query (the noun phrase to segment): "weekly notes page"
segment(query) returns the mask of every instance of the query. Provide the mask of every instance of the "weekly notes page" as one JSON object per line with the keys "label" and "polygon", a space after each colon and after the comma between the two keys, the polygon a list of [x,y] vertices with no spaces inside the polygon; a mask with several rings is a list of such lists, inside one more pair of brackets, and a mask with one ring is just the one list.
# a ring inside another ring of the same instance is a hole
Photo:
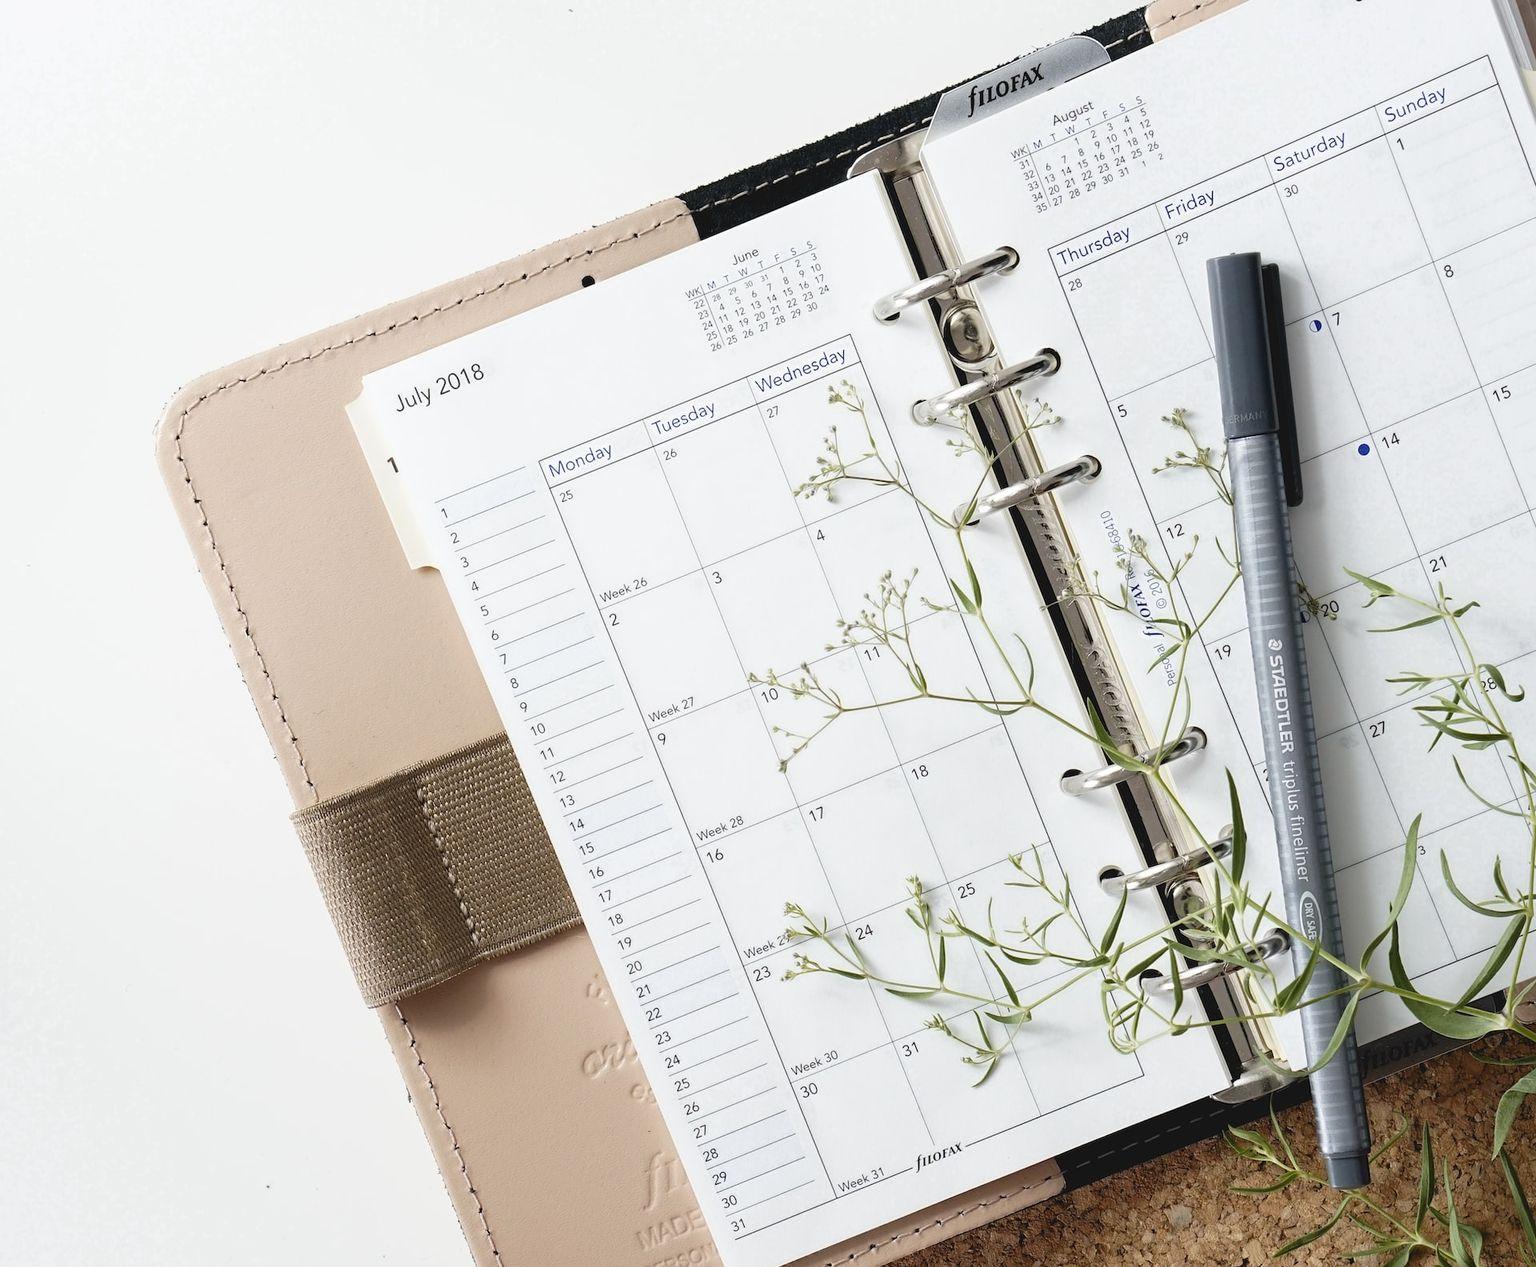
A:
{"label": "weekly notes page", "polygon": [[[870,175],[369,377],[359,405],[382,430],[515,749],[724,1260],[767,1267],[832,1244],[1228,1084],[1226,1069],[1203,1031],[1122,1056],[1109,1041],[1097,976],[1074,981],[1059,962],[1010,966],[1008,987],[973,940],[929,935],[951,912],[977,928],[1016,929],[1042,912],[1025,875],[1043,876],[1094,927],[1107,927],[1116,904],[1096,883],[1100,867],[1141,865],[1113,798],[1070,799],[1058,787],[1065,767],[1101,764],[1091,745],[1027,710],[1004,718],[971,702],[1019,691],[997,649],[959,606],[948,577],[983,586],[999,637],[1030,644],[1039,696],[1084,719],[1007,517],[971,542],[972,581],[942,520],[976,493],[984,469],[955,427],[919,428],[910,408],[953,381],[926,313],[884,326],[870,315],[874,299],[914,277],[882,188]],[[1162,921],[1155,897],[1139,897],[1125,914],[1124,938]],[[799,953],[871,976],[814,972],[787,979]],[[986,1018],[1050,994],[1028,1023],[1009,1026]],[[848,632],[865,613],[897,631],[893,641]],[[786,935],[806,921],[827,931],[826,942]],[[829,496],[810,487],[845,468]]]}
{"label": "weekly notes page", "polygon": [[[1255,250],[1281,268],[1306,497],[1293,516],[1311,678],[1347,946],[1354,956],[1381,926],[1403,864],[1408,827],[1420,815],[1418,880],[1402,923],[1404,965],[1430,995],[1457,998],[1501,928],[1450,893],[1440,859],[1472,898],[1492,896],[1495,857],[1525,873],[1530,841],[1523,819],[1498,812],[1519,790],[1498,751],[1457,752],[1466,781],[1413,711],[1425,693],[1388,680],[1404,672],[1459,672],[1468,655],[1438,623],[1393,635],[1369,631],[1424,614],[1389,602],[1364,610],[1367,593],[1346,568],[1424,598],[1443,585],[1456,600],[1482,602],[1465,623],[1477,662],[1500,665],[1514,686],[1536,667],[1536,521],[1536,193],[1531,106],[1487,0],[1249,0],[1231,12],[937,143],[925,153],[963,251],[1015,245],[1022,259],[1015,275],[981,282],[984,306],[1013,356],[1051,343],[1064,361],[1048,392],[1064,423],[1040,437],[1048,461],[1092,451],[1105,467],[1068,510],[1086,572],[1118,580],[1127,561],[1132,612],[1115,618],[1115,639],[1147,712],[1164,709],[1178,677],[1189,684],[1209,751],[1176,767],[1176,781],[1216,830],[1226,815],[1225,769],[1239,776],[1249,831],[1269,839],[1262,747],[1230,514],[1219,475],[1186,461],[1203,445],[1220,461],[1222,429],[1205,272],[1209,256]],[[1175,611],[1200,627],[1183,673],[1156,654]],[[1361,1035],[1374,1038],[1408,1019],[1381,997],[1360,1009]],[[1125,553],[1133,533],[1152,542],[1157,570]],[[1507,719],[1529,737],[1529,705],[1510,707]],[[1273,859],[1268,847],[1248,851],[1252,866]]]}

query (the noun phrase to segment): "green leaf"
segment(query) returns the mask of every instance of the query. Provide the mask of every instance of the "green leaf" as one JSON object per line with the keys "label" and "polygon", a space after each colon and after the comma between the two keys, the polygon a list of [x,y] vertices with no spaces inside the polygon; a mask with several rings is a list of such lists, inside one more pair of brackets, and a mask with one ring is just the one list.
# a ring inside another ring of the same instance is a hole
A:
{"label": "green leaf", "polygon": [[1349,1219],[1350,1223],[1379,1238],[1372,1244],[1341,1253],[1341,1257],[1350,1262],[1372,1259],[1378,1260],[1378,1267],[1380,1262],[1386,1255],[1405,1244],[1400,1238],[1380,1239],[1377,1230],[1356,1216],[1351,1215]]}
{"label": "green leaf", "polygon": [[922,1000],[931,998],[940,992],[936,989],[909,989],[890,986],[885,986],[886,991],[894,996],[914,1000]]}
{"label": "green leaf", "polygon": [[1350,1199],[1346,1198],[1325,1223],[1287,1242],[1275,1250],[1273,1256],[1277,1258],[1286,1256],[1316,1241],[1329,1232],[1338,1224],[1350,1204]]}
{"label": "green leaf", "polygon": [[1363,585],[1372,596],[1372,601],[1377,598],[1388,597],[1398,593],[1391,585],[1361,573],[1345,568],[1346,573],[1355,580]]}
{"label": "green leaf", "polygon": [[1514,896],[1510,891],[1510,882],[1504,878],[1504,859],[1495,854],[1493,858],[1493,888],[1498,889],[1500,897],[1507,901],[1514,901]]}
{"label": "green leaf", "polygon": [[1300,1177],[1296,1172],[1292,1171],[1285,1174],[1275,1182],[1265,1185],[1229,1185],[1229,1191],[1245,1195],[1263,1195],[1282,1190],[1292,1184]]}
{"label": "green leaf", "polygon": [[984,952],[986,958],[1001,982],[1010,1001],[1016,1008],[1020,1008],[1020,999],[1015,988],[1010,980],[989,952]]}
{"label": "green leaf", "polygon": [[1116,937],[1126,910],[1129,894],[1129,890],[1122,888],[1116,908],[1099,942],[1099,950],[1101,955],[1108,955]]}
{"label": "green leaf", "polygon": [[1454,1195],[1451,1183],[1449,1162],[1442,1162],[1442,1180],[1446,1197],[1446,1223],[1450,1248],[1458,1264],[1463,1264],[1470,1267],[1470,1259],[1460,1220],[1455,1205]]}
{"label": "green leaf", "polygon": [[1524,687],[1512,693],[1506,684],[1506,680],[1498,666],[1491,664],[1477,665],[1477,671],[1485,675],[1506,698],[1512,702],[1518,703],[1524,700],[1526,693]]}
{"label": "green leaf", "polygon": [[1503,874],[1501,857],[1496,855],[1494,860],[1493,873],[1493,878],[1495,886],[1501,895],[1507,900],[1514,901],[1511,891]]}
{"label": "green leaf", "polygon": [[1130,982],[1137,982],[1144,976],[1163,955],[1164,950],[1160,946],[1149,955],[1129,966],[1120,969],[1124,979]]}
{"label": "green leaf", "polygon": [[1301,973],[1292,979],[1275,997],[1274,1006],[1276,1011],[1283,1013],[1293,1011],[1311,981],[1320,957],[1320,947],[1314,943],[1310,948],[1308,957]]}
{"label": "green leaf", "polygon": [[1469,779],[1458,756],[1453,754],[1452,763],[1460,782],[1467,792],[1485,808],[1501,815],[1516,818],[1523,818],[1521,811],[1498,803],[1485,796]]}
{"label": "green leaf", "polygon": [[1524,1248],[1528,1256],[1536,1256],[1536,1218],[1518,1175],[1507,1153],[1502,1151],[1497,1155],[1520,1223]]}
{"label": "green leaf", "polygon": [[[1400,996],[1402,1003],[1416,1019],[1435,1032],[1454,1039],[1468,1040],[1480,1037],[1502,1027],[1500,1017],[1490,1014],[1476,1016],[1429,1004],[1418,999]],[[1398,929],[1395,922],[1390,931],[1389,962],[1393,984],[1402,990],[1414,990],[1413,984],[1403,966],[1400,953]]]}
{"label": "green leaf", "polygon": [[951,578],[949,582],[953,593],[962,610],[969,614],[975,614],[975,605],[955,581]]}
{"label": "green leaf", "polygon": [[1461,1233],[1469,1248],[1469,1259],[1470,1267],[1482,1267],[1482,1256],[1484,1241],[1483,1233],[1473,1225],[1466,1223],[1461,1223]]}
{"label": "green leaf", "polygon": [[1523,1076],[1504,1092],[1498,1103],[1495,1116],[1492,1154],[1495,1159],[1502,1153],[1505,1142],[1526,1097],[1536,1091],[1536,1070],[1532,1070]]}
{"label": "green leaf", "polygon": [[1370,1155],[1369,1161],[1373,1164],[1383,1156],[1405,1136],[1409,1128],[1408,1120],[1404,1117],[1400,1117],[1398,1125],[1386,1139],[1378,1143]]}
{"label": "green leaf", "polygon": [[937,974],[939,982],[942,986],[946,979],[947,957],[947,941],[941,938],[939,942],[937,961]]}
{"label": "green leaf", "polygon": [[1015,951],[1000,944],[997,948],[1004,957],[1010,962],[1022,966],[1036,966],[1043,962],[1046,957],[1042,954],[1026,954]]}
{"label": "green leaf", "polygon": [[998,1060],[994,1054],[987,1062],[981,1074],[972,1085],[973,1089],[982,1086],[990,1077],[996,1068]]}
{"label": "green leaf", "polygon": [[1517,918],[1509,918],[1503,933],[1480,970],[1458,1001],[1458,1005],[1465,1005],[1477,998],[1507,960],[1525,931],[1525,920]]}
{"label": "green leaf", "polygon": [[1440,855],[1442,876],[1449,890],[1460,903],[1477,913],[1494,918],[1507,918],[1511,912],[1499,910],[1482,905],[1466,895],[1455,881],[1446,851],[1442,849]]}
{"label": "green leaf", "polygon": [[1420,1179],[1414,1225],[1416,1229],[1422,1229],[1423,1223],[1430,1210],[1434,1194],[1435,1184],[1435,1166],[1433,1148],[1428,1123],[1422,1126],[1420,1158]]}
{"label": "green leaf", "polygon": [[1234,880],[1240,879],[1243,873],[1246,856],[1246,834],[1241,805],[1233,775],[1229,768],[1226,773],[1229,791],[1229,800],[1231,820],[1231,850],[1228,868]]}
{"label": "green leaf", "polygon": [[1360,958],[1361,967],[1368,970],[1371,958],[1380,945],[1395,931],[1398,920],[1406,904],[1415,878],[1418,847],[1418,836],[1422,818],[1422,813],[1414,818],[1409,828],[1405,845],[1403,863],[1396,892],[1390,904],[1385,926],[1366,947]]}
{"label": "green leaf", "polygon": [[1368,632],[1377,633],[1402,632],[1429,625],[1440,623],[1443,618],[1438,615],[1432,615],[1403,623],[1398,625],[1382,627],[1372,627]]}
{"label": "green leaf", "polygon": [[971,586],[975,609],[979,610],[982,605],[982,591],[976,571],[968,555],[965,560],[968,576]]}
{"label": "green leaf", "polygon": [[1268,1101],[1267,1110],[1271,1128],[1275,1139],[1279,1142],[1291,1170],[1300,1172],[1301,1168],[1288,1137],[1279,1120],[1273,1096]]}
{"label": "green leaf", "polygon": [[1361,996],[1361,991],[1357,988],[1350,995],[1345,1007],[1325,1049],[1317,1061],[1303,1071],[1297,1071],[1297,1076],[1309,1075],[1328,1064],[1336,1055],[1351,1033],[1354,1018]]}
{"label": "green leaf", "polygon": [[1250,1129],[1235,1126],[1227,1127],[1226,1135],[1236,1139],[1267,1150],[1270,1142],[1258,1132]]}

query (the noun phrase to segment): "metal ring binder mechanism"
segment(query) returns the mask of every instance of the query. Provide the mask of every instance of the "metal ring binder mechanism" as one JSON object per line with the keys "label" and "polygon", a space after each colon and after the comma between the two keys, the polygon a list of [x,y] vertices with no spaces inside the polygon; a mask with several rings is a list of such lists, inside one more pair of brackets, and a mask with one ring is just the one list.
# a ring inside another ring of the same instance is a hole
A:
{"label": "metal ring binder mechanism", "polygon": [[[908,246],[921,279],[881,298],[872,306],[875,318],[892,323],[910,308],[927,303],[953,365],[957,385],[914,404],[913,420],[923,426],[966,416],[996,459],[998,489],[954,510],[953,523],[971,526],[1004,511],[1039,576],[1057,635],[1071,662],[1084,698],[1097,710],[1114,742],[1144,767],[1179,760],[1206,748],[1207,735],[1195,726],[1173,742],[1155,748],[1143,731],[1109,648],[1109,637],[1090,604],[1069,601],[1079,582],[1071,539],[1053,493],[1099,476],[1102,463],[1090,453],[1053,469],[1044,469],[1028,435],[1028,420],[1013,387],[1058,372],[1062,358],[1048,347],[1018,362],[1004,363],[970,285],[976,279],[1009,272],[1019,263],[1016,250],[1005,246],[958,264],[921,161],[921,135],[899,138],[859,158],[848,174],[878,171],[909,233]],[[1172,916],[1187,903],[1206,901],[1200,871],[1233,853],[1232,829],[1202,847],[1191,849],[1179,823],[1151,783],[1134,770],[1112,765],[1094,771],[1068,771],[1059,785],[1070,796],[1116,788],[1147,865],[1138,870],[1106,869],[1100,882],[1106,889],[1161,901]],[[1236,1020],[1220,1032],[1232,1072],[1232,1085],[1214,1098],[1237,1104],[1274,1091],[1289,1079],[1276,1067],[1266,1035]],[[1238,1018],[1252,1010],[1241,985],[1242,964],[1222,962],[1191,964],[1180,977],[1180,990],[1201,991],[1210,1014]],[[1288,949],[1277,931],[1258,943],[1255,962]],[[1173,979],[1164,977],[1150,988],[1172,991]]]}
{"label": "metal ring binder mechanism", "polygon": [[1116,893],[1122,891],[1135,892],[1172,885],[1196,875],[1199,869],[1213,860],[1225,858],[1230,855],[1233,843],[1232,827],[1228,826],[1223,835],[1208,844],[1204,849],[1184,854],[1176,854],[1167,860],[1128,874],[1121,873],[1102,876],[1101,885],[1107,892]]}
{"label": "metal ring binder mechanism", "polygon": [[895,321],[906,308],[932,300],[990,274],[1008,272],[1017,265],[1020,256],[1012,247],[1005,246],[954,267],[921,278],[915,283],[882,297],[873,307],[875,318],[885,322]]}
{"label": "metal ring binder mechanism", "polygon": [[[1191,990],[1210,985],[1245,970],[1245,964],[1221,960],[1212,960],[1200,964],[1178,976],[1177,981],[1179,990]],[[1247,958],[1247,963],[1252,964],[1286,953],[1290,946],[1289,936],[1275,928],[1254,944]],[[1174,992],[1175,978],[1163,977],[1154,980],[1147,988],[1160,994]]]}
{"label": "metal ring binder mechanism", "polygon": [[1090,454],[1076,460],[1003,488],[994,493],[979,498],[971,505],[957,508],[954,517],[957,522],[969,512],[965,526],[974,526],[990,515],[1033,500],[1073,483],[1089,481],[1097,477],[1103,467],[1098,459]]}
{"label": "metal ring binder mechanism", "polygon": [[936,396],[917,402],[913,407],[913,418],[921,424],[932,424],[959,410],[979,403],[1025,381],[1054,374],[1060,366],[1060,356],[1053,350],[1045,349],[1032,357],[983,375],[971,382]]}
{"label": "metal ring binder mechanism", "polygon": [[[1135,777],[1138,771],[1117,765],[1110,765],[1091,772],[1074,771],[1064,775],[1061,781],[1062,790],[1075,796],[1112,787]],[[1205,748],[1207,740],[1205,732],[1192,726],[1182,738],[1160,749],[1150,749],[1136,753],[1133,760],[1140,765],[1163,764],[1186,757]]]}

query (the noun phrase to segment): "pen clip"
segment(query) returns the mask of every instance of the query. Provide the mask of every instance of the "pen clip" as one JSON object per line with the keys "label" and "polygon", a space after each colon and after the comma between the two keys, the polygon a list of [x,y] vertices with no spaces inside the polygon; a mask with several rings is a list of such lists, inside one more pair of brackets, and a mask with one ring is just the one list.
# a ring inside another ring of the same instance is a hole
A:
{"label": "pen clip", "polygon": [[1300,452],[1279,270],[1275,263],[1262,266],[1262,279],[1280,450],[1287,505],[1294,508],[1302,503],[1303,493]]}

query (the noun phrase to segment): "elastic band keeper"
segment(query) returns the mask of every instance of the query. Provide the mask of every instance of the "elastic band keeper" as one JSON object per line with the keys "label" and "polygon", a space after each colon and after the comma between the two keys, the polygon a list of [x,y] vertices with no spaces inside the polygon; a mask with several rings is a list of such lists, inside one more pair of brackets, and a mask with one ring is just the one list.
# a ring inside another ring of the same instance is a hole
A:
{"label": "elastic band keeper", "polygon": [[297,812],[292,817],[365,1002],[371,1007],[391,1003],[446,980],[481,961],[521,948],[581,922],[525,780],[505,736],[498,735],[406,769],[379,782]]}

